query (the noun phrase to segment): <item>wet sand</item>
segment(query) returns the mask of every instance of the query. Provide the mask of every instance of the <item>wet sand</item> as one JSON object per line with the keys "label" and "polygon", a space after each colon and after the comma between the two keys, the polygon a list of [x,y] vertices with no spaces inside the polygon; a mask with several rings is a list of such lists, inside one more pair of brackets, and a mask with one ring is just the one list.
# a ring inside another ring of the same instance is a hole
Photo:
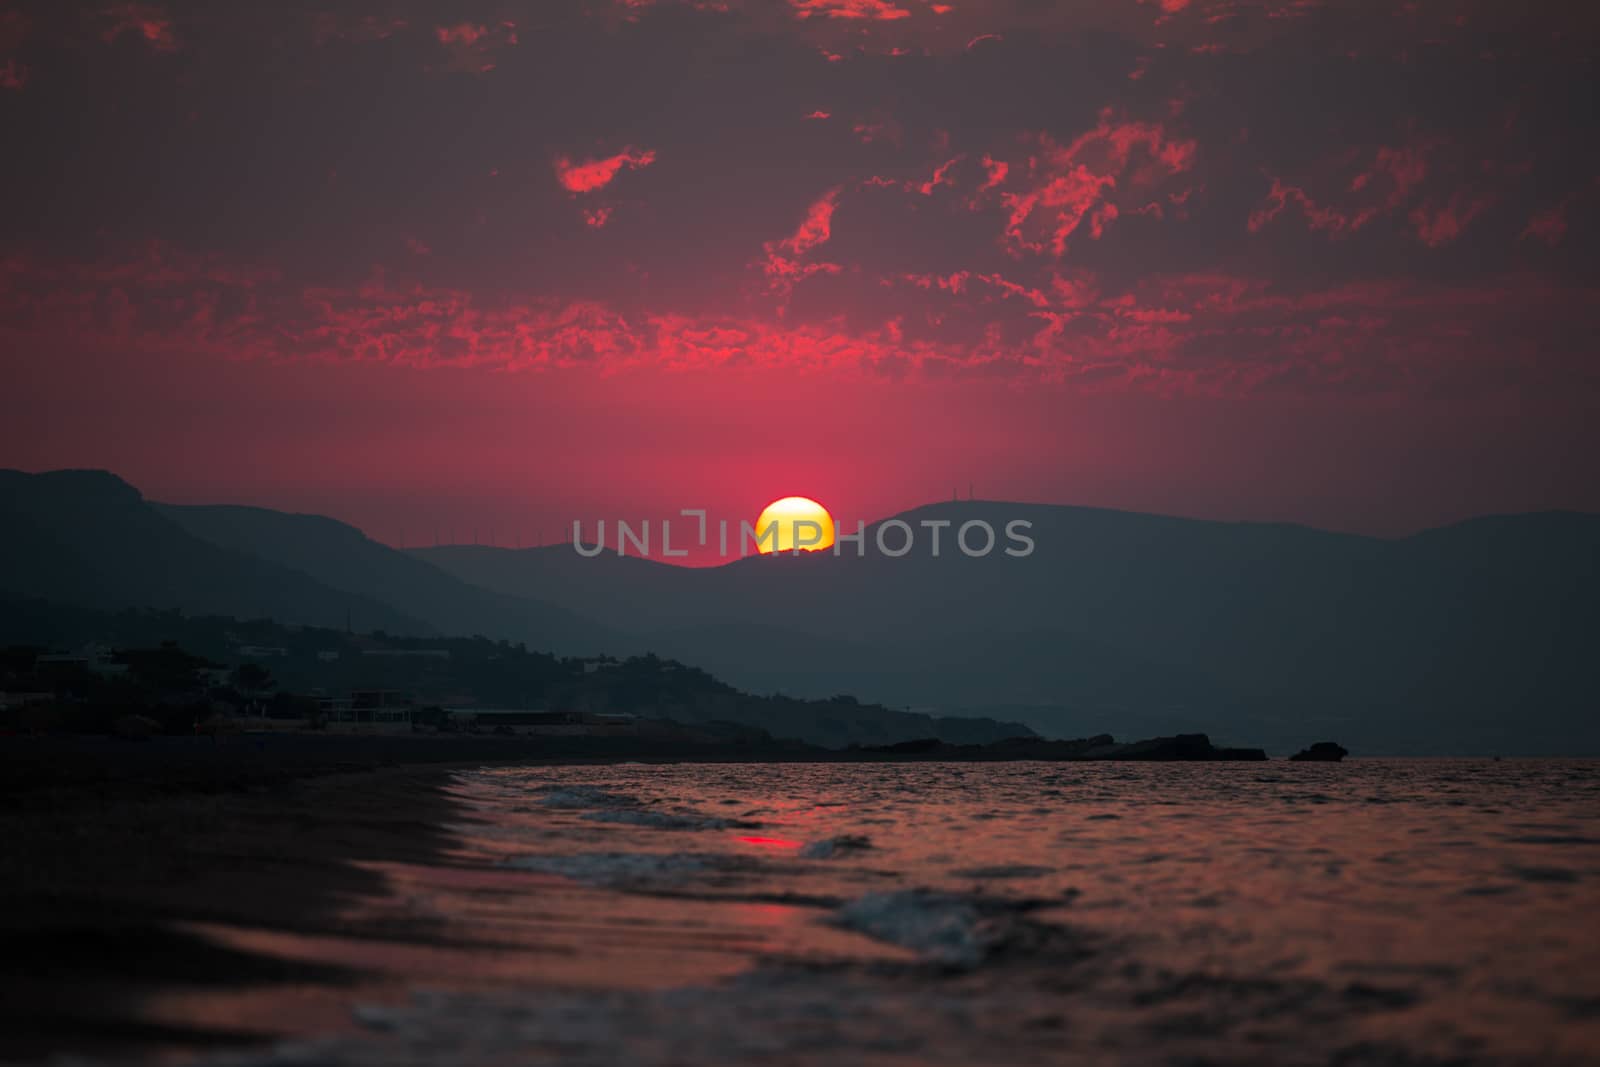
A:
{"label": "wet sand", "polygon": [[[60,1053],[149,1054],[268,1040],[285,1034],[281,1024],[313,1033],[346,1025],[350,991],[373,980],[356,968],[301,963],[221,946],[191,924],[211,923],[302,934],[425,942],[434,934],[425,920],[352,922],[345,903],[383,891],[376,862],[442,863],[450,802],[441,789],[449,767],[389,766],[394,750],[384,746],[339,745],[268,760],[244,745],[199,743],[138,751],[11,741],[0,761],[0,976],[0,1058],[25,1061]],[[151,1018],[146,1005],[154,992],[203,994],[214,999],[210,1019],[162,1023]],[[271,1003],[264,990],[289,1003],[286,1011],[255,1011],[234,1019],[221,1006],[233,990],[260,1008]]]}

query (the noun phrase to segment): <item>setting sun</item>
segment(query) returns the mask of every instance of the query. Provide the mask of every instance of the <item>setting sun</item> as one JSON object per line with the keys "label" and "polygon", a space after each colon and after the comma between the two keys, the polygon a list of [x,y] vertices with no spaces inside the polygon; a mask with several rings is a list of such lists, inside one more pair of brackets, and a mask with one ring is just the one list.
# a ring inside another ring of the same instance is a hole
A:
{"label": "setting sun", "polygon": [[[761,513],[756,523],[757,547],[762,554],[794,550],[798,540],[801,548],[809,551],[830,548],[835,542],[834,522],[828,510],[819,503],[807,497],[789,496],[772,502]],[[774,522],[777,526],[775,535],[768,535],[769,528]]]}

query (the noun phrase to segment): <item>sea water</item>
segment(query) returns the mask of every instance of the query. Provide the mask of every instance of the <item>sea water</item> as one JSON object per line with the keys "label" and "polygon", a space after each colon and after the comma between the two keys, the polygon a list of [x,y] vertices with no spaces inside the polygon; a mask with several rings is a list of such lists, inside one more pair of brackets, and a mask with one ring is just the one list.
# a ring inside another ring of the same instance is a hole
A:
{"label": "sea water", "polygon": [[414,1064],[1342,1064],[1600,1063],[1600,763],[1370,760],[1330,764],[893,763],[591,766],[477,770],[454,776],[456,851],[440,866],[390,866],[387,899],[365,905],[431,921],[446,934],[433,962],[412,965],[405,995],[357,1005],[354,1033],[223,1057],[233,1063]]}

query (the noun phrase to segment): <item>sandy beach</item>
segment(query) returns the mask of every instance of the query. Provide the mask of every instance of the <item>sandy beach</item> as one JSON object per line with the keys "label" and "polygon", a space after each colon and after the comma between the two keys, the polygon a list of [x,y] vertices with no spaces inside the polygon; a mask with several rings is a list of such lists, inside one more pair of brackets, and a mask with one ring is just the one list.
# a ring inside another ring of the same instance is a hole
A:
{"label": "sandy beach", "polygon": [[[85,744],[12,741],[1,750],[6,768],[0,829],[0,1015],[0,1056],[18,1062],[61,1052],[146,1053],[189,1050],[282,1037],[286,1027],[318,1031],[345,1025],[348,991],[368,979],[355,971],[224,948],[184,927],[206,922],[308,935],[405,939],[427,938],[424,927],[357,928],[341,915],[340,902],[379,891],[381,880],[366,864],[385,861],[439,862],[449,802],[440,789],[449,765],[396,765],[393,745],[336,744],[265,757],[242,743],[211,746],[209,742],[133,752]],[[153,1022],[144,1009],[154,991],[275,989],[295,1001],[294,1011],[280,1011],[258,996],[259,1015],[175,1023]]]}

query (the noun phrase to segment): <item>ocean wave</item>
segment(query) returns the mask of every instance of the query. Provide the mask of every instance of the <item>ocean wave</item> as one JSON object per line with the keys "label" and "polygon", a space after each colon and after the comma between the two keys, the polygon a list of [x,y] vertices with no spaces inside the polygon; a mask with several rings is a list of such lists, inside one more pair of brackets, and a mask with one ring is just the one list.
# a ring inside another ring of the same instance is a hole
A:
{"label": "ocean wave", "polygon": [[923,957],[949,966],[974,967],[1003,941],[1002,931],[969,900],[959,896],[922,890],[891,892],[868,894],[842,906],[833,917],[834,924],[910,950]]}
{"label": "ocean wave", "polygon": [[815,859],[827,859],[849,853],[869,850],[873,848],[870,838],[864,835],[844,834],[808,843],[798,853],[802,858]]}
{"label": "ocean wave", "polygon": [[546,807],[565,808],[621,808],[637,806],[639,802],[636,798],[597,787],[580,785],[551,785],[541,787],[535,791],[544,794],[537,802]]}

